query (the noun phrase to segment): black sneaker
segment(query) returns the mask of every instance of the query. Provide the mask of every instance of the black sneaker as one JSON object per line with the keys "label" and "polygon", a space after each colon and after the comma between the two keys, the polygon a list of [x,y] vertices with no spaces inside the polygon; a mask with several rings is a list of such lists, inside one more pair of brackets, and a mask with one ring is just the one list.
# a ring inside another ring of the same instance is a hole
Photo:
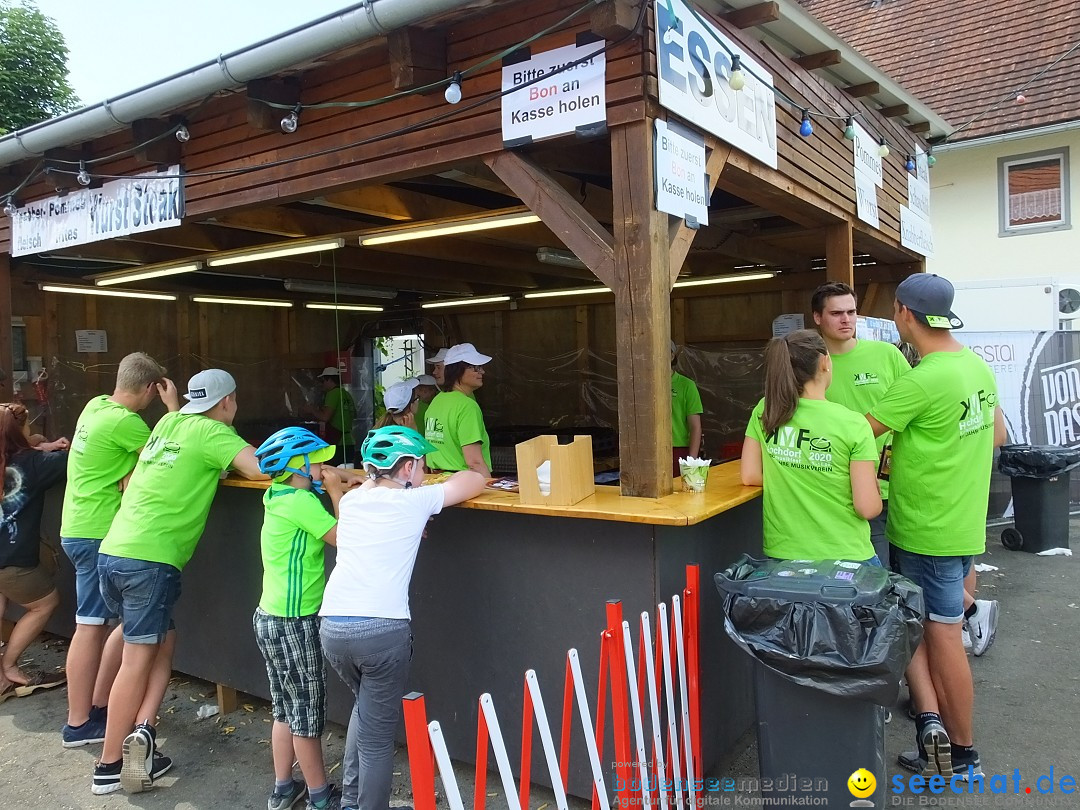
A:
{"label": "black sneaker", "polygon": [[961,778],[961,781],[967,783],[973,776],[985,776],[981,767],[981,762],[977,751],[971,749],[969,754],[963,755],[958,754],[954,746],[952,752],[952,763],[953,775]]}
{"label": "black sneaker", "polygon": [[64,748],[71,748],[103,742],[107,725],[103,719],[96,719],[91,712],[90,719],[78,726],[64,725],[62,731],[62,744]]}
{"label": "black sneaker", "polygon": [[98,762],[95,766],[93,774],[92,793],[96,795],[106,795],[121,789],[120,777],[122,766],[122,761],[108,764]]}
{"label": "black sneaker", "polygon": [[152,725],[145,723],[138,725],[125,739],[123,745],[123,763],[121,771],[121,785],[128,793],[138,793],[151,789],[154,780],[172,768],[172,760],[156,752],[156,732]]}

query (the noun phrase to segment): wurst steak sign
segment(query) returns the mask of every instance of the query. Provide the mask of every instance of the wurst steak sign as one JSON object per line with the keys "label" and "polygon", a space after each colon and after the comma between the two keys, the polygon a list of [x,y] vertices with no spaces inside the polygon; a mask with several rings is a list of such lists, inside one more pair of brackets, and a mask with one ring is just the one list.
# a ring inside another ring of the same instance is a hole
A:
{"label": "wurst steak sign", "polygon": [[[659,94],[661,106],[773,168],[777,166],[775,96],[772,90],[773,76],[713,25],[700,21],[681,0],[659,0],[655,3]],[[746,83],[741,91],[732,90],[728,84],[731,68],[731,53],[739,54]]]}

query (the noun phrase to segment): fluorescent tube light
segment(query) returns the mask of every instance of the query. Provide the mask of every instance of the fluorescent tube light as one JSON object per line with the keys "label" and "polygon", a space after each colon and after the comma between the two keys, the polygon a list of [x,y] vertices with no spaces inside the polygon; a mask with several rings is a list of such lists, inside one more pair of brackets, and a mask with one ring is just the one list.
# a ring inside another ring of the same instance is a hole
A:
{"label": "fluorescent tube light", "polygon": [[763,280],[775,277],[776,271],[767,271],[769,272],[751,273],[685,280],[676,282],[673,286],[675,288],[680,288],[702,286],[756,280]]}
{"label": "fluorescent tube light", "polygon": [[278,258],[340,248],[344,246],[344,238],[332,238],[309,241],[287,242],[260,248],[248,249],[205,259],[206,265],[210,267],[225,266],[240,263]]}
{"label": "fluorescent tube light", "polygon": [[257,306],[287,308],[291,308],[294,304],[289,301],[265,299],[231,298],[232,297],[210,296],[194,296],[190,299],[196,303],[240,305],[247,306]]}
{"label": "fluorescent tube light", "polygon": [[384,307],[378,306],[347,304],[341,304],[314,302],[304,304],[305,309],[322,310],[357,311],[360,312],[382,312]]}
{"label": "fluorescent tube light", "polygon": [[177,296],[172,294],[100,289],[96,287],[82,287],[73,285],[51,284],[40,284],[39,289],[47,292],[116,297],[172,301],[177,300]]}
{"label": "fluorescent tube light", "polygon": [[606,287],[591,287],[589,288],[568,289],[560,290],[553,290],[525,293],[523,297],[527,299],[533,299],[548,298],[606,293],[611,293],[610,289]]}
{"label": "fluorescent tube light", "polygon": [[539,247],[536,252],[537,259],[542,263],[579,269],[588,269],[587,265],[574,254],[572,252],[548,247]]}
{"label": "fluorescent tube light", "polygon": [[282,281],[285,289],[291,292],[313,293],[354,297],[365,297],[385,299],[395,299],[399,293],[395,290],[380,288],[373,288],[354,284],[315,280],[293,279],[286,278]]}
{"label": "fluorescent tube light", "polygon": [[95,284],[99,286],[107,286],[135,281],[194,272],[202,268],[201,262],[186,262],[181,264],[153,267],[145,267],[137,270],[116,272],[103,275],[94,279]]}
{"label": "fluorescent tube light", "polygon": [[486,216],[437,221],[429,221],[375,231],[360,236],[360,246],[367,246],[493,229],[540,222],[540,218],[527,210]]}
{"label": "fluorescent tube light", "polygon": [[489,297],[482,297],[425,303],[420,306],[423,308],[436,308],[486,304],[506,302],[510,300],[510,296],[493,296]]}

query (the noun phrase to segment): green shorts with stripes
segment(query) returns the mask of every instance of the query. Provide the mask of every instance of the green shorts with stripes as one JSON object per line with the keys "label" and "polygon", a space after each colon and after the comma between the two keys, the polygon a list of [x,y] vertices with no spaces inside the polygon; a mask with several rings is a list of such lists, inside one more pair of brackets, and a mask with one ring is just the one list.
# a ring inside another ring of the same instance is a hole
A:
{"label": "green shorts with stripes", "polygon": [[258,608],[253,615],[253,626],[258,646],[265,660],[271,695],[273,716],[276,721],[288,723],[292,736],[309,738],[320,737],[324,729],[326,712],[326,684],[325,665],[320,642],[320,617],[316,615],[300,617],[282,617],[271,615]]}

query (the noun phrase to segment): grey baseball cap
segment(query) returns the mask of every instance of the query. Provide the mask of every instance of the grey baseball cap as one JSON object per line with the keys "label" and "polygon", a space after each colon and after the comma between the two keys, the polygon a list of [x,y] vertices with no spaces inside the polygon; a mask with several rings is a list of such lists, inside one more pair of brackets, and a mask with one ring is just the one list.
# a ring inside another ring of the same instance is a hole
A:
{"label": "grey baseball cap", "polygon": [[191,414],[197,414],[206,412],[227,396],[235,392],[236,386],[234,378],[226,371],[219,369],[207,369],[196,374],[188,381],[188,392],[182,396],[189,401],[180,409],[180,413]]}
{"label": "grey baseball cap", "polygon": [[954,287],[948,280],[935,274],[918,273],[910,276],[898,285],[895,294],[896,300],[914,313],[918,320],[933,328],[950,329],[963,329],[963,322],[952,310],[954,295]]}

